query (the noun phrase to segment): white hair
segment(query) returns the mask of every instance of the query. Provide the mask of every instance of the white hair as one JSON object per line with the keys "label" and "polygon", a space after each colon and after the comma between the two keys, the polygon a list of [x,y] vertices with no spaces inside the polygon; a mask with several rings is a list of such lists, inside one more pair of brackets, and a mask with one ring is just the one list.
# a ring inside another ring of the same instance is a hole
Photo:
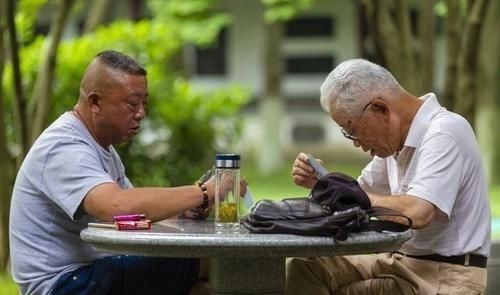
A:
{"label": "white hair", "polygon": [[320,90],[321,91],[320,102],[323,109],[330,113],[333,107],[336,111],[340,111],[352,116],[359,112],[363,106],[371,100],[378,96],[386,98],[396,98],[398,93],[402,91],[402,87],[388,70],[376,64],[364,59],[352,59],[340,63],[326,78],[322,84]]}

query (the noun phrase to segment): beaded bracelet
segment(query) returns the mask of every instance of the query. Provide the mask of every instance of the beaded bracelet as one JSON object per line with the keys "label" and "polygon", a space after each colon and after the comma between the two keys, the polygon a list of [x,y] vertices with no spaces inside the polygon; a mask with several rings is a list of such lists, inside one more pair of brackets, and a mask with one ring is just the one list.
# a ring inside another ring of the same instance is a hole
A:
{"label": "beaded bracelet", "polygon": [[203,196],[203,204],[198,207],[200,208],[207,209],[209,205],[209,197],[207,191],[207,189],[203,182],[199,181],[196,181],[196,183],[200,188],[202,190]]}

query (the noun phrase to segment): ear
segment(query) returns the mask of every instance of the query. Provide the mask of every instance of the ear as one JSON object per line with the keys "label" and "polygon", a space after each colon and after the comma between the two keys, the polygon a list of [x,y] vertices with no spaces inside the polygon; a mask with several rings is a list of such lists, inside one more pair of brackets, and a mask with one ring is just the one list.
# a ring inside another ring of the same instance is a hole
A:
{"label": "ear", "polygon": [[371,106],[372,110],[377,113],[384,115],[388,115],[390,112],[391,107],[390,104],[386,103],[388,102],[382,98],[377,98],[372,101]]}
{"label": "ear", "polygon": [[100,112],[101,96],[98,92],[92,92],[87,96],[87,100],[90,106],[91,112],[96,113]]}

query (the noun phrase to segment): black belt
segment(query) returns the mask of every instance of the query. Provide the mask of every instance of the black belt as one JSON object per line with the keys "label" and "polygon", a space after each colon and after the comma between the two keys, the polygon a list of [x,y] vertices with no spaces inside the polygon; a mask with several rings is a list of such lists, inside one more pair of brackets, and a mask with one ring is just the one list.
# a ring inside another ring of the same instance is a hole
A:
{"label": "black belt", "polygon": [[482,268],[486,268],[487,264],[487,257],[480,255],[472,254],[468,254],[456,256],[443,256],[438,254],[424,255],[411,255],[402,253],[397,251],[396,253],[403,255],[407,257],[419,259],[428,260],[439,262],[455,264],[467,266],[473,266]]}

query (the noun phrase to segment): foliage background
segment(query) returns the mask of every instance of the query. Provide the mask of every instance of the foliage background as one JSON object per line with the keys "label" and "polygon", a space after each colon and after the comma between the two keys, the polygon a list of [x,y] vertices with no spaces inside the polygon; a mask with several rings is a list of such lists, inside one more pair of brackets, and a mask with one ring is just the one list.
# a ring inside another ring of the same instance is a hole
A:
{"label": "foliage background", "polygon": [[[88,63],[98,52],[110,48],[124,52],[136,58],[148,70],[149,99],[144,134],[130,143],[122,145],[119,149],[130,177],[135,185],[174,185],[190,183],[212,165],[214,154],[218,151],[228,150],[241,131],[241,123],[233,116],[248,100],[248,91],[238,86],[233,86],[210,93],[200,93],[192,89],[188,82],[167,67],[169,59],[179,50],[181,42],[167,24],[155,21],[118,21],[106,26],[101,27],[94,32],[71,40],[62,42],[59,49],[56,71],[57,79],[53,85],[52,104],[48,121],[50,122],[64,112],[72,109],[77,99],[81,75]],[[45,38],[40,36],[31,44],[21,50],[22,71],[26,96],[32,96],[40,57]],[[16,135],[13,127],[8,125],[8,137],[14,140]],[[8,68],[3,83],[8,83],[12,78],[12,73]],[[6,100],[6,107],[10,107],[11,100]],[[13,118],[7,118],[7,123],[13,122]],[[216,141],[216,137],[223,140]]]}

